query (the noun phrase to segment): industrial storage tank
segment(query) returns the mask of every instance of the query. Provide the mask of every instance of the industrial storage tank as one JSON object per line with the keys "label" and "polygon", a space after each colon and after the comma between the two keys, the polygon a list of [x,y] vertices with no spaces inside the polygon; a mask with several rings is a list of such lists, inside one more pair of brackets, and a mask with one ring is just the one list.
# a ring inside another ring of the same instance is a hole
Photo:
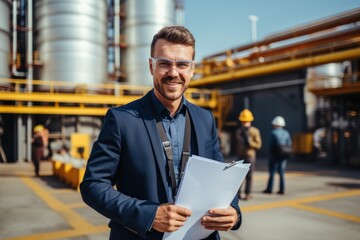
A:
{"label": "industrial storage tank", "polygon": [[107,79],[107,17],[106,0],[38,0],[36,3],[36,28],[37,32],[36,45],[39,52],[39,57],[43,65],[39,72],[39,78],[42,80],[54,80],[81,83],[104,83]]}
{"label": "industrial storage tank", "polygon": [[0,0],[0,78],[9,78],[10,75],[9,70],[9,64],[10,42],[10,2],[5,0]]}
{"label": "industrial storage tank", "polygon": [[152,85],[152,77],[149,70],[148,60],[150,56],[150,47],[152,39],[155,33],[159,31],[162,27],[175,24],[175,0],[159,0],[155,1],[143,0],[128,0],[126,1],[122,1],[122,5],[125,9],[126,17],[123,23],[121,32],[124,35],[127,48],[121,51],[121,61],[125,68],[128,83],[134,85]]}
{"label": "industrial storage tank", "polygon": [[343,83],[344,69],[344,67],[342,63],[327,63],[329,64],[318,65],[320,66],[308,67],[307,70],[307,85],[309,89],[321,89],[334,88],[341,87]]}

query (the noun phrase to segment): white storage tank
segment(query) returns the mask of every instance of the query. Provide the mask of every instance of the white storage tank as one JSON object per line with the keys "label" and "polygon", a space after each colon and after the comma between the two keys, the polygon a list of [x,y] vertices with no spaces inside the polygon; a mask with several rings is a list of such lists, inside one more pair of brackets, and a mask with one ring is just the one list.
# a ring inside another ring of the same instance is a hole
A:
{"label": "white storage tank", "polygon": [[37,33],[36,42],[40,60],[43,62],[43,66],[39,71],[39,78],[42,80],[55,80],[73,82],[81,84],[92,83],[101,83],[106,82],[107,78],[107,27],[106,29],[107,17],[106,0],[38,0],[36,3],[36,27]]}
{"label": "white storage tank", "polygon": [[343,78],[344,74],[344,68],[342,63],[328,63],[330,64],[326,64],[307,68],[307,81],[308,89],[319,89],[334,88],[341,87],[342,85]]}
{"label": "white storage tank", "polygon": [[123,0],[121,6],[125,8],[126,15],[121,32],[124,35],[127,48],[121,51],[121,61],[124,65],[128,84],[137,85],[152,85],[152,77],[149,71],[148,60],[150,56],[150,47],[153,36],[162,28],[169,25],[174,25],[176,20],[175,7],[175,0],[158,0],[154,1],[144,0]]}
{"label": "white storage tank", "polygon": [[[10,77],[9,66],[10,44],[10,8],[11,10],[10,2],[5,0],[0,0],[0,78],[8,78]],[[0,83],[0,87],[4,85]]]}

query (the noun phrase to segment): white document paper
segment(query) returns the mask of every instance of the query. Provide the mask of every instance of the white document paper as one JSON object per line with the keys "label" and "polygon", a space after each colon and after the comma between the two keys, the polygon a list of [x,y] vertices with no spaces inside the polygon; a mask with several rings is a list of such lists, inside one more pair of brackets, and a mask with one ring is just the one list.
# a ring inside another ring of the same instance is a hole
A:
{"label": "white document paper", "polygon": [[205,229],[201,224],[201,219],[204,215],[208,214],[208,210],[215,208],[228,208],[228,207],[235,196],[241,184],[249,170],[250,164],[245,164],[241,161],[234,164],[220,162],[193,155],[188,160],[183,178],[180,184],[177,198],[175,202],[176,205],[188,208],[192,211],[192,215],[187,220],[184,226],[174,232],[164,234],[163,240],[199,240],[205,238],[214,231]]}

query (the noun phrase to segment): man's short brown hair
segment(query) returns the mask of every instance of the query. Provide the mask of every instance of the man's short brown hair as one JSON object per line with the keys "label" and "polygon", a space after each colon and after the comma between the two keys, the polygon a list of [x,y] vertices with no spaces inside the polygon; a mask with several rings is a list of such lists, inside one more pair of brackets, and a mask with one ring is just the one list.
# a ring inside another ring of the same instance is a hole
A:
{"label": "man's short brown hair", "polygon": [[154,35],[151,45],[151,56],[153,57],[155,45],[158,39],[163,39],[171,43],[182,44],[187,46],[191,46],[193,49],[193,60],[195,57],[195,40],[191,32],[186,28],[182,26],[169,26],[162,28],[158,33]]}

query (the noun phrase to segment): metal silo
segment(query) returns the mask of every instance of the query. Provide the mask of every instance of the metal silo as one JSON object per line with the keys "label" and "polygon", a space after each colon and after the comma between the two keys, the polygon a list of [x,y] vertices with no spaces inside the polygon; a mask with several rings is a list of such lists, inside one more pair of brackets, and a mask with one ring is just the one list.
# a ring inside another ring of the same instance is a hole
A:
{"label": "metal silo", "polygon": [[10,41],[10,22],[9,24],[10,18],[10,4],[9,2],[4,0],[0,0],[0,78],[9,78],[9,63]]}
{"label": "metal silo", "polygon": [[107,36],[106,27],[107,17],[106,0],[38,0],[36,3],[36,13],[37,33],[36,42],[40,60],[44,63],[39,72],[41,80],[56,80],[80,83],[101,83],[107,81]]}
{"label": "metal silo", "polygon": [[320,66],[308,67],[307,70],[307,80],[308,88],[313,89],[317,89],[336,88],[342,86],[342,81],[344,74],[344,68],[342,63],[327,63],[329,64],[318,65]]}
{"label": "metal silo", "polygon": [[159,31],[162,27],[175,24],[175,0],[158,0],[154,1],[144,0],[128,0],[122,2],[125,9],[126,17],[123,24],[122,32],[124,36],[127,47],[126,49],[122,51],[121,58],[125,68],[128,83],[134,85],[152,85],[152,77],[149,71],[148,60],[150,56],[150,46],[154,34]]}

